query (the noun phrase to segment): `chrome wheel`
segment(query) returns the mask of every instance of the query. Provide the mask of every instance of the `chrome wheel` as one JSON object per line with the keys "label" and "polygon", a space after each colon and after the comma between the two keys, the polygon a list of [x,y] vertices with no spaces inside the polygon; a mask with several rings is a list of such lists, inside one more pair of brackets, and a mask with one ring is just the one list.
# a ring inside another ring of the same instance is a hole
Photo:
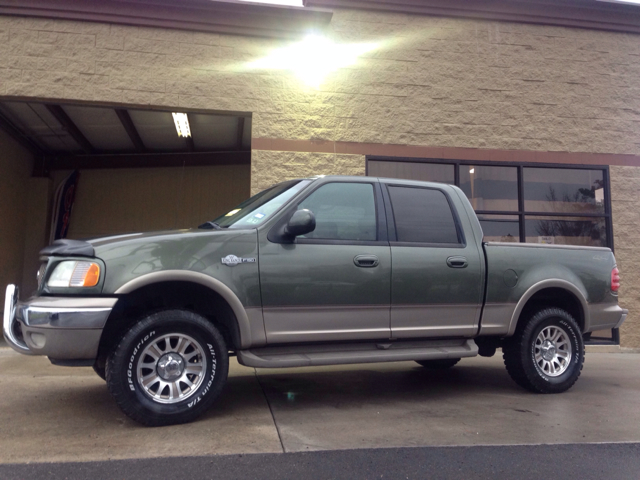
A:
{"label": "chrome wheel", "polygon": [[561,375],[566,371],[570,364],[572,356],[572,349],[570,340],[568,335],[562,328],[555,326],[548,326],[541,330],[536,339],[534,349],[535,361],[539,369],[546,375],[550,377],[557,377]]}
{"label": "chrome wheel", "polygon": [[144,392],[154,401],[165,404],[172,404],[180,402],[188,398],[195,393],[203,382],[207,366],[205,352],[201,345],[190,336],[176,333],[164,335],[154,340],[144,349],[137,362],[137,379]]}

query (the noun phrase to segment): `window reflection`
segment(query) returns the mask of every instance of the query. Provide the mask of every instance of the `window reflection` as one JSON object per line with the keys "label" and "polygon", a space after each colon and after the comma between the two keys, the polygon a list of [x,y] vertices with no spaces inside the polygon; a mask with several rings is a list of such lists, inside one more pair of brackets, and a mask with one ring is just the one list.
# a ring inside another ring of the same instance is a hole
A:
{"label": "window reflection", "polygon": [[483,231],[483,237],[484,241],[497,242],[519,242],[519,221],[517,215],[477,215]]}
{"label": "window reflection", "polygon": [[525,223],[526,239],[526,243],[536,243],[559,244],[606,247],[607,246],[605,218],[567,217],[533,217],[526,217]]}
{"label": "window reflection", "polygon": [[[548,243],[593,246],[610,246],[607,231],[610,225],[605,204],[605,171],[601,168],[586,169],[554,167],[487,165],[475,165],[460,161],[455,164],[383,161],[368,161],[368,174],[374,176],[452,183],[457,175],[459,186],[467,196],[479,218],[486,241],[524,241],[530,243]],[[520,221],[524,221],[525,237],[520,239]],[[522,169],[523,181],[519,191],[518,170]],[[519,204],[519,194],[524,197],[524,205]],[[483,212],[496,212],[492,215],[484,215]]]}
{"label": "window reflection", "polygon": [[512,167],[477,166],[469,165],[460,165],[460,187],[468,197],[475,211],[518,211],[518,206],[517,168]]}
{"label": "window reflection", "polygon": [[376,215],[373,185],[366,183],[329,183],[317,189],[298,205],[298,210],[307,209],[313,212],[316,220],[316,227],[314,231],[302,236],[302,238],[344,240],[375,241],[377,237],[376,226]]}
{"label": "window reflection", "polygon": [[368,161],[368,176],[404,179],[445,183],[454,184],[455,180],[454,165],[406,162]]}
{"label": "window reflection", "polygon": [[555,169],[553,168],[524,168],[524,185],[525,211],[536,212],[593,213],[604,213],[604,183],[602,170]]}

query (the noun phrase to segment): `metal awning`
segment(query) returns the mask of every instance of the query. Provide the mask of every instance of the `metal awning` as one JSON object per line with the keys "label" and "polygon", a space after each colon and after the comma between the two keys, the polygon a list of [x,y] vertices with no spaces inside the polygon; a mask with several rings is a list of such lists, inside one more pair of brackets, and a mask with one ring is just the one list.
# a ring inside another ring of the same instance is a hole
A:
{"label": "metal awning", "polygon": [[38,157],[46,160],[46,170],[60,168],[116,168],[126,166],[164,166],[189,163],[193,164],[248,163],[251,144],[251,116],[247,114],[219,114],[195,112],[174,111],[187,114],[191,132],[191,137],[182,137],[178,135],[171,111],[110,106],[79,105],[38,102],[0,101],[0,126]]}

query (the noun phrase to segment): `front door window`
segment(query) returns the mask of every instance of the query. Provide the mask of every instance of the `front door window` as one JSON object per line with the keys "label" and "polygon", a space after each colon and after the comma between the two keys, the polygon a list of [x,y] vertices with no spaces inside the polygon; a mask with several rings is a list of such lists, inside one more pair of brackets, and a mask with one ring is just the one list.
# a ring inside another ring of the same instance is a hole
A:
{"label": "front door window", "polygon": [[314,213],[316,220],[316,229],[312,232],[299,238],[352,241],[376,241],[376,215],[373,185],[368,183],[344,183],[330,183],[320,187],[299,204],[298,209],[308,209]]}

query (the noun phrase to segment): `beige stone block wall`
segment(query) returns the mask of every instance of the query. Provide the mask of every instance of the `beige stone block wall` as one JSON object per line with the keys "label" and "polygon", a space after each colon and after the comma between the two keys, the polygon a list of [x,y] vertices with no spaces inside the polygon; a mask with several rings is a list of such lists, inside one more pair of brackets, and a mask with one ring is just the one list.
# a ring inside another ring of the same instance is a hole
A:
{"label": "beige stone block wall", "polygon": [[640,348],[640,167],[627,167],[611,166],[610,171],[610,177],[612,197],[612,208],[615,254],[621,277],[621,286],[619,294],[619,301],[622,307],[630,310],[630,315],[621,328],[621,346],[625,347]]}
{"label": "beige stone block wall", "polygon": [[365,157],[361,155],[333,154],[321,153],[295,152],[265,151],[256,150],[252,151],[252,176],[251,191],[253,195],[276,183],[286,180],[317,175],[354,175],[361,176],[365,174]]}
{"label": "beige stone block wall", "polygon": [[343,10],[335,12],[327,34],[338,42],[377,42],[379,48],[365,55],[357,64],[328,75],[318,89],[307,87],[290,71],[252,70],[248,64],[290,41],[96,23],[0,16],[0,38],[5,46],[0,52],[0,95],[109,102],[170,107],[253,112],[253,138],[272,138],[505,149],[640,154],[640,146],[636,138],[640,107],[640,43],[638,35],[575,28]]}
{"label": "beige stone block wall", "polygon": [[4,288],[10,283],[21,285],[23,272],[22,266],[24,251],[27,208],[26,203],[29,195],[28,182],[33,166],[33,158],[31,154],[0,129],[0,290],[0,296],[3,300],[0,306],[0,310],[4,310]]}

